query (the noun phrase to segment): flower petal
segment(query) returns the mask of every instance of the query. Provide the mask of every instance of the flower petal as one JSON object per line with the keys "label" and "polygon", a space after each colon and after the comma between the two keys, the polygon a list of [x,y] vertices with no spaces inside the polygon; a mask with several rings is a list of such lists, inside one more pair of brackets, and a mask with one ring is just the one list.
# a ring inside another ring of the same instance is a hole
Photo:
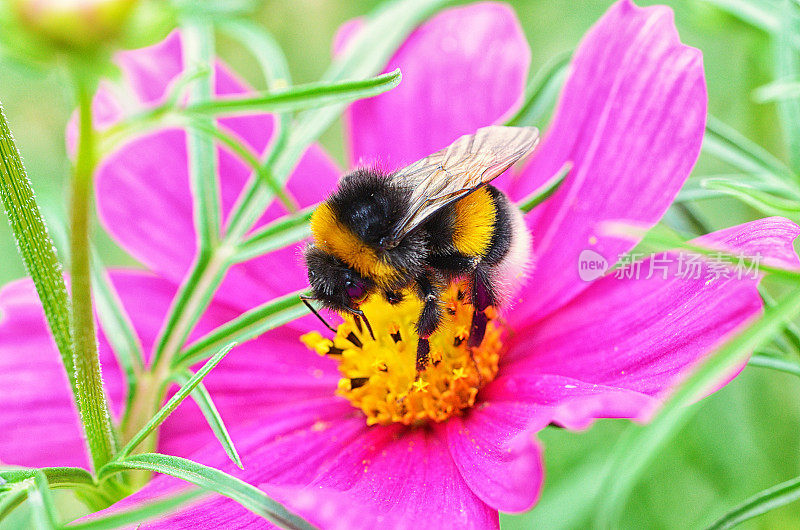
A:
{"label": "flower petal", "polygon": [[464,418],[452,417],[443,425],[451,455],[463,478],[475,494],[490,506],[503,512],[519,512],[529,509],[537,500],[544,476],[540,448],[534,436],[536,432],[545,426],[550,421],[543,408],[538,410],[527,403],[492,401],[484,402],[468,412]]}
{"label": "flower petal", "polygon": [[175,30],[159,43],[143,48],[120,52],[115,55],[114,59],[121,67],[126,80],[143,104],[153,104],[162,100],[169,86],[184,70],[180,31]]}
{"label": "flower petal", "polygon": [[[38,297],[31,281],[26,279],[10,283],[0,290],[0,407],[0,462],[7,464],[38,467],[47,466],[88,466],[79,418],[72,399],[67,377],[52,338],[49,333]],[[113,378],[106,374],[107,381]]]}
{"label": "flower petal", "polygon": [[[368,428],[362,416],[343,400],[333,397],[287,407],[263,416],[244,432],[234,433],[239,439],[237,446],[245,465],[244,471],[237,470],[225,461],[220,449],[213,445],[193,458],[232,473],[253,484],[261,484],[265,491],[314,524],[327,528],[373,528],[377,525],[395,528],[410,528],[422,520],[436,527],[496,528],[498,524],[497,512],[489,508],[469,490],[455,467],[444,442],[432,432],[404,429],[400,426]],[[210,525],[216,527],[239,527],[264,523],[229,499],[219,498],[194,506],[152,525],[158,528]],[[168,477],[158,477],[142,491],[116,505],[114,509],[142,502],[178,488],[179,484]]]}
{"label": "flower petal", "polygon": [[[660,399],[696,363],[732,334],[738,331],[761,312],[762,304],[755,278],[729,270],[718,277],[712,261],[707,261],[698,269],[688,269],[686,255],[671,253],[666,256],[659,254],[628,268],[629,277],[606,276],[598,280],[566,306],[537,323],[522,320],[514,313],[509,315],[509,323],[516,331],[500,372],[536,378],[556,375],[597,386],[593,398],[585,398],[565,413],[564,421],[571,425],[584,425],[592,418],[625,415],[636,417],[646,413],[647,400],[640,400],[640,409],[620,411],[626,399],[608,398],[609,394],[621,395],[622,390]],[[792,245],[800,230],[794,223],[782,218],[767,218],[721,231],[698,239],[697,244],[719,248],[774,264],[797,267],[799,262]]]}
{"label": "flower petal", "polygon": [[512,191],[514,197],[521,198],[557,172],[567,161],[573,164],[568,178],[554,196],[527,217],[534,236],[534,254],[538,263],[529,282],[537,286],[536,299],[529,301],[526,311],[530,317],[541,317],[567,302],[588,285],[578,277],[578,256],[583,249],[591,249],[614,261],[621,254],[633,247],[633,242],[602,235],[598,224],[607,219],[626,219],[652,226],[663,215],[687,177],[698,156],[704,129],[707,101],[701,54],[697,50],[681,44],[676,31],[671,10],[664,7],[637,8],[627,0],[622,0],[613,6],[585,37],[574,57],[552,126],[530,163],[519,176]]}
{"label": "flower petal", "polygon": [[[400,67],[403,74],[402,84],[386,94],[352,104],[347,114],[349,130],[351,164],[379,164],[395,169],[425,156],[453,142],[458,136],[474,132],[477,128],[497,122],[519,99],[523,91],[530,60],[529,48],[513,11],[505,4],[481,3],[447,10],[435,16],[412,33],[388,64],[386,72]],[[353,27],[348,27],[348,34],[352,34]]]}

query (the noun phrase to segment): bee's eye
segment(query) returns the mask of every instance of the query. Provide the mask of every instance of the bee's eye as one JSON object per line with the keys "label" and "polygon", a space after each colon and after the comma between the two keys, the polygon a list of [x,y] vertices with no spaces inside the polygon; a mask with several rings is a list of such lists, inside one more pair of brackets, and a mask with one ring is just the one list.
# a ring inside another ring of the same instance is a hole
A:
{"label": "bee's eye", "polygon": [[364,296],[365,292],[365,287],[363,283],[357,281],[347,280],[345,283],[345,289],[348,296],[351,300],[359,300]]}
{"label": "bee's eye", "polygon": [[309,279],[312,280],[316,277],[316,273],[313,270],[309,269],[308,274]]}

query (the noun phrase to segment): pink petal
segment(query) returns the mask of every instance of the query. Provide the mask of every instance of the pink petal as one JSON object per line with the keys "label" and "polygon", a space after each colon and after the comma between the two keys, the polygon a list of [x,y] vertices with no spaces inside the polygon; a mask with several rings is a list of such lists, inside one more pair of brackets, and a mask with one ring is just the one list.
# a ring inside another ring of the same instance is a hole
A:
{"label": "pink petal", "polygon": [[[212,445],[195,457],[206,463],[233,473],[250,483],[261,484],[265,491],[314,524],[327,528],[374,528],[376,524],[394,528],[409,527],[422,521],[431,526],[475,528],[494,528],[498,526],[497,513],[475,497],[463,481],[448,452],[444,441],[430,431],[404,429],[399,426],[367,428],[363,417],[342,400],[331,398],[292,406],[261,417],[257,423],[245,430],[237,444],[245,465],[244,471],[233,469],[216,446]],[[155,527],[239,527],[264,523],[228,499],[215,499],[197,505],[151,525]],[[179,487],[174,479],[159,477],[143,490],[115,506],[119,508],[160,496]]]}
{"label": "pink petal", "polygon": [[[592,418],[624,415],[638,417],[647,412],[648,396],[662,398],[683,374],[724,340],[761,313],[762,303],[756,287],[757,279],[735,276],[715,278],[713,267],[706,262],[696,279],[693,274],[681,276],[677,254],[653,256],[643,261],[639,278],[618,278],[612,274],[599,279],[566,306],[537,323],[521,320],[512,311],[508,321],[516,331],[500,373],[534,379],[555,376],[570,378],[588,385],[600,385],[578,404],[569,404],[570,396],[554,399],[554,403],[568,410],[554,419],[571,426],[585,425]],[[799,262],[792,245],[800,230],[794,223],[782,218],[767,218],[701,237],[696,243],[727,249],[736,254],[765,257],[766,262],[795,268]],[[626,404],[625,391],[641,394],[640,405],[624,410]],[[659,269],[648,279],[650,264],[668,267],[663,272]]]}
{"label": "pink petal", "polygon": [[707,100],[701,53],[680,43],[670,9],[663,7],[639,8],[624,0],[614,5],[585,37],[574,57],[569,78],[562,93],[554,121],[532,161],[521,174],[511,194],[521,198],[557,172],[566,161],[574,164],[567,180],[552,198],[529,215],[528,223],[534,235],[534,254],[538,262],[529,283],[537,288],[535,300],[529,301],[527,310],[530,317],[541,317],[565,303],[586,287],[577,274],[578,255],[584,249],[591,249],[615,262],[618,255],[633,247],[633,243],[600,234],[599,223],[609,219],[626,219],[652,226],[663,215],[687,177],[698,155],[704,129]]}
{"label": "pink petal", "polygon": [[180,32],[176,30],[171,33],[160,43],[144,48],[117,53],[114,59],[120,66],[128,83],[143,103],[154,104],[163,98],[170,84],[184,70]]}
{"label": "pink petal", "polygon": [[24,279],[7,284],[0,292],[0,395],[0,463],[27,466],[87,466],[86,452],[77,411],[74,407],[68,381],[54,343],[48,331],[37,295],[30,280]]}
{"label": "pink petal", "polygon": [[432,18],[413,33],[389,62],[385,71],[401,68],[404,78],[400,86],[383,95],[354,103],[347,114],[349,130],[351,163],[360,165],[378,163],[390,170],[410,163],[447,145],[461,135],[474,132],[478,128],[498,121],[518,100],[523,92],[530,59],[530,51],[515,15],[507,5],[494,3],[481,3],[446,10]]}
{"label": "pink petal", "polygon": [[537,410],[528,403],[485,401],[462,417],[453,417],[443,425],[448,441],[450,452],[463,478],[477,496],[493,508],[507,512],[519,512],[529,509],[537,500],[543,482],[543,466],[541,458],[541,449],[535,439],[535,433],[550,422],[542,410]]}

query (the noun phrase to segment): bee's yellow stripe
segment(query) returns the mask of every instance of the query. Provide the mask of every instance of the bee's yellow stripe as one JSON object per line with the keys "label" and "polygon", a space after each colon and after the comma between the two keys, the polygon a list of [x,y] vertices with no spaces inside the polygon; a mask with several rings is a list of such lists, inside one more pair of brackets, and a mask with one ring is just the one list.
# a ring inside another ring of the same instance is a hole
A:
{"label": "bee's yellow stripe", "polygon": [[463,254],[473,256],[482,256],[488,251],[493,234],[496,217],[496,209],[489,190],[484,186],[455,203],[455,221],[453,237],[453,243],[456,249]]}
{"label": "bee's yellow stripe", "polygon": [[347,227],[338,220],[335,213],[328,203],[323,203],[313,213],[310,222],[311,229],[316,245],[324,251],[338,258],[361,274],[362,276],[371,278],[381,285],[386,285],[396,278],[398,272],[395,268],[381,260],[374,249],[364,242]]}

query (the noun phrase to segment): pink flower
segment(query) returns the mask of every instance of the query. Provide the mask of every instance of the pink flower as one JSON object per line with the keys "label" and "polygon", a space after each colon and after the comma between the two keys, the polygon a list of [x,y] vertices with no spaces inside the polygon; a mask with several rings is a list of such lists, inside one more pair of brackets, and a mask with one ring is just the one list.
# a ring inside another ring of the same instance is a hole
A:
{"label": "pink flower", "polygon": [[[195,405],[185,404],[163,425],[159,447],[162,452],[186,456],[237,474],[319,526],[350,528],[384,526],[497,527],[499,511],[524,511],[536,502],[543,478],[541,452],[534,433],[551,423],[580,430],[597,418],[645,418],[685,372],[718,344],[761,313],[762,306],[755,279],[678,277],[673,261],[668,275],[626,279],[608,275],[587,283],[578,274],[579,254],[589,248],[612,262],[634,243],[603,234],[600,224],[617,218],[652,226],[668,208],[698,157],[705,122],[706,94],[700,52],[680,44],[669,9],[656,7],[641,9],[624,0],[614,5],[585,37],[576,54],[552,124],[533,159],[520,171],[502,176],[498,185],[519,201],[571,160],[574,169],[555,195],[526,217],[534,239],[535,269],[506,318],[510,327],[495,379],[479,390],[473,407],[444,421],[414,428],[400,424],[367,426],[364,415],[335,393],[340,378],[336,361],[310,352],[300,341],[301,334],[320,328],[312,317],[303,318],[238,347],[205,380],[244,460],[245,471],[235,470],[208,432]],[[396,167],[419,158],[484,125],[500,122],[519,103],[529,66],[529,51],[513,12],[501,4],[485,3],[443,11],[412,34],[386,68],[402,68],[404,83],[387,94],[353,104],[346,114],[351,161]],[[101,220],[117,242],[146,266],[149,272],[117,271],[112,277],[146,351],[151,349],[169,304],[195,253],[184,131],[165,130],[138,138],[105,160],[99,170],[97,190]],[[0,387],[15,391],[0,393],[0,461],[24,465],[86,465],[76,415],[33,289],[26,280],[8,285],[0,294],[0,307],[5,319],[0,326]],[[233,267],[192,337],[198,337],[255,305],[308,284],[295,246]],[[769,218],[710,234],[701,241],[788,267],[799,263],[791,245],[800,229],[786,219]],[[180,37],[176,32],[160,45],[118,56],[124,75],[143,106],[155,104],[183,68]],[[290,180],[289,189],[303,207],[321,200],[334,188],[341,170],[315,145],[306,154]],[[233,527],[259,523],[253,515],[227,498],[214,498],[158,522],[155,526]],[[262,152],[273,129],[269,115],[221,119],[222,125]],[[220,150],[219,169],[226,212],[249,176],[244,164]],[[105,380],[117,411],[124,395],[120,377],[106,340],[100,338]],[[183,486],[174,479],[161,477],[117,506],[134,504]],[[103,125],[119,119],[122,107],[106,91],[96,99]],[[217,65],[217,92],[242,92],[245,88],[223,65]],[[261,224],[286,213],[277,202],[264,214]],[[343,33],[343,40],[358,28],[351,23]]]}

